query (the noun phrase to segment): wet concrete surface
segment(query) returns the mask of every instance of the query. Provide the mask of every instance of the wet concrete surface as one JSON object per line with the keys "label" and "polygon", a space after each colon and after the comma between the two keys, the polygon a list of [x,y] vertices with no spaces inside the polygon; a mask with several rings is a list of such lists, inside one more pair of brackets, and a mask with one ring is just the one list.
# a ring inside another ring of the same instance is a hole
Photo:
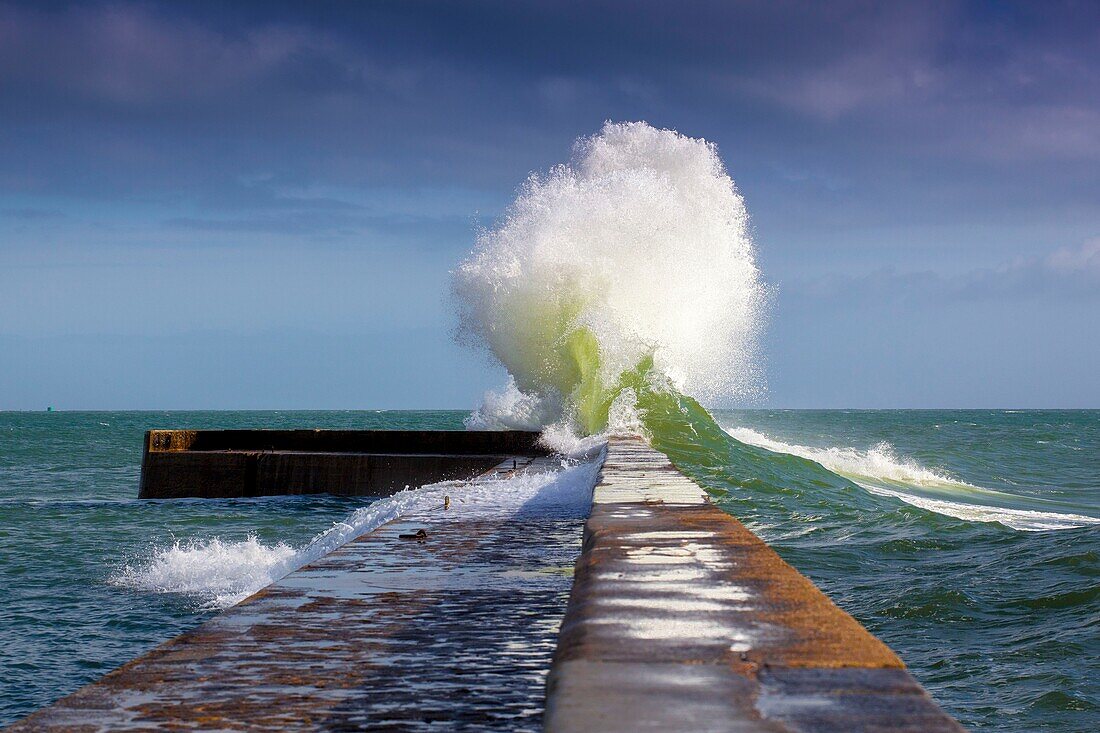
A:
{"label": "wet concrete surface", "polygon": [[585,533],[584,547],[549,680],[546,723],[548,731],[960,731],[959,725],[939,709],[904,668],[897,656],[736,520],[711,503],[699,487],[676,470],[665,457],[639,440],[611,440]]}

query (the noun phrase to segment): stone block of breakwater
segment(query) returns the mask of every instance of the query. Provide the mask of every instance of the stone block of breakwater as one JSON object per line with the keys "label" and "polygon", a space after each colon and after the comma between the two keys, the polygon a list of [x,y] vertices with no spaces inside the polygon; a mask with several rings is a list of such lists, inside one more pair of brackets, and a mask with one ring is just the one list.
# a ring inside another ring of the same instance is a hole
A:
{"label": "stone block of breakwater", "polygon": [[584,545],[548,683],[546,729],[555,733],[578,731],[961,731],[961,727],[934,703],[905,669],[898,657],[735,519],[711,503],[701,488],[674,468],[665,457],[640,440],[612,439],[585,529]]}
{"label": "stone block of breakwater", "polygon": [[495,466],[507,456],[535,456],[547,454],[538,444],[538,433],[521,431],[281,430],[154,430],[146,433],[139,498],[159,499],[191,497],[224,498],[323,493],[358,496],[386,496],[408,486],[471,478]]}

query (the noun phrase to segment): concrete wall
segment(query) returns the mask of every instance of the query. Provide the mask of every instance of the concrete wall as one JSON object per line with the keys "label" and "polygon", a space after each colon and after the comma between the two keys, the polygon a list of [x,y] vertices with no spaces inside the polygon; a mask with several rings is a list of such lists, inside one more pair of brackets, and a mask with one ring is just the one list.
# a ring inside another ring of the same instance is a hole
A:
{"label": "concrete wall", "polygon": [[188,451],[282,451],[422,454],[427,453],[454,454],[546,455],[547,451],[537,445],[539,432],[530,431],[399,430],[151,430],[146,433],[145,452]]}
{"label": "concrete wall", "polygon": [[537,444],[538,433],[518,431],[373,431],[269,430],[179,431],[156,430],[146,433],[139,498],[161,499],[190,497],[225,498],[296,494],[388,495],[407,487],[440,481],[471,478],[491,468],[509,456],[546,454]]}

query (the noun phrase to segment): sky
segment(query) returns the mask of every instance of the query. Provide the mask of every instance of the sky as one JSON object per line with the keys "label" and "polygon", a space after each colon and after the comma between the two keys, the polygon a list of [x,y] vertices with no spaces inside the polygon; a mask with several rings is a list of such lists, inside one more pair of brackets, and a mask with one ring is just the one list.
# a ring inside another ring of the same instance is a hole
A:
{"label": "sky", "polygon": [[457,344],[448,273],[471,247],[477,230],[498,218],[527,176],[569,159],[574,139],[597,132],[605,121],[641,120],[715,142],[750,211],[760,265],[773,294],[763,347],[769,392],[750,406],[791,408],[1100,407],[1100,4],[1093,2],[518,2],[8,3],[0,0],[0,409],[313,409],[471,408],[506,376],[485,354]]}

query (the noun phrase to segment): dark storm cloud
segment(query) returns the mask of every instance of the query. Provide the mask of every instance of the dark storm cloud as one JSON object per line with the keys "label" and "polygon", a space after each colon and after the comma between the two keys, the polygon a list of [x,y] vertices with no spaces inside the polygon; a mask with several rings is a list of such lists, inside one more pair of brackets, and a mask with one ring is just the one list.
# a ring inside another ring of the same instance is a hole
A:
{"label": "dark storm cloud", "polygon": [[762,222],[811,220],[833,227],[855,220],[877,225],[983,218],[1006,222],[1059,208],[1080,219],[1100,192],[1100,61],[1095,29],[1100,26],[1100,6],[1087,3],[1004,4],[959,3],[607,2],[137,3],[0,3],[0,191],[24,197],[9,209],[65,210],[57,197],[111,205],[143,201],[189,209],[160,216],[190,229],[329,234],[358,232],[353,202],[334,195],[298,200],[286,192],[312,187],[333,188],[450,186],[492,192],[482,200],[500,203],[528,172],[560,161],[577,135],[593,132],[604,119],[644,119],[715,140]]}
{"label": "dark storm cloud", "polygon": [[0,88],[5,169],[0,185],[15,189],[104,191],[170,188],[193,195],[198,188],[232,192],[235,174],[277,164],[280,174],[302,181],[469,181],[479,185],[515,184],[519,152],[532,168],[553,160],[576,134],[592,130],[605,118],[640,118],[731,141],[749,153],[772,155],[784,147],[826,146],[841,155],[862,151],[868,166],[876,155],[970,157],[993,161],[1095,161],[1100,155],[1100,100],[1095,33],[1100,14],[1096,5],[989,6],[949,3],[494,3],[410,3],[247,5],[182,4],[0,5]]}

